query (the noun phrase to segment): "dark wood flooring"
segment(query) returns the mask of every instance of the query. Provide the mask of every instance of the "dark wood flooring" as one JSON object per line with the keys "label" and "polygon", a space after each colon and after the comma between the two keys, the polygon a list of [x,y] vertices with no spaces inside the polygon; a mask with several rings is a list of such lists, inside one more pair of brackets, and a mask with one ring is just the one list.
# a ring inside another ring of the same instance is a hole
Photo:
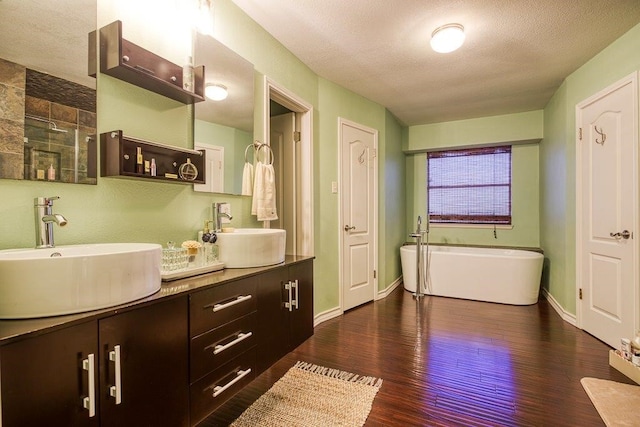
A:
{"label": "dark wood flooring", "polygon": [[633,384],[629,379],[608,365],[609,346],[562,320],[545,299],[532,306],[514,306],[438,297],[426,297],[417,304],[410,293],[398,288],[385,299],[364,305],[317,326],[312,337],[260,376],[199,426],[204,427],[228,425],[285,373],[298,359],[363,375],[381,377],[384,381],[365,426],[600,426],[604,425],[579,381],[586,376],[613,380]]}

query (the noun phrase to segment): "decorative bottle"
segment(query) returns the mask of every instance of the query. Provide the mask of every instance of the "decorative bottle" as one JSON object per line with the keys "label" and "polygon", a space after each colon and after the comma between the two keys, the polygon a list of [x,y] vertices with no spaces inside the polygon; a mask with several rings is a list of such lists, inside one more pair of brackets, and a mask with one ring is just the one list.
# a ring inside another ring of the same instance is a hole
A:
{"label": "decorative bottle", "polygon": [[194,69],[192,57],[188,56],[185,64],[183,67],[183,89],[190,92],[194,92]]}

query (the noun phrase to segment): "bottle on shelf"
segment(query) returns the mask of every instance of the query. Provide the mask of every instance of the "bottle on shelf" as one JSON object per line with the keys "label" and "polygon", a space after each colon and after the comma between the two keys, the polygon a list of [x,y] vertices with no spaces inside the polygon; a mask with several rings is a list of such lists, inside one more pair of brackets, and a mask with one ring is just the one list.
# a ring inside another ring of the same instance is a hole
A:
{"label": "bottle on shelf", "polygon": [[194,92],[194,68],[193,63],[192,56],[188,56],[185,64],[183,67],[183,89],[190,92]]}
{"label": "bottle on shelf", "polygon": [[143,157],[141,147],[138,146],[136,149],[136,171],[134,171],[138,174],[144,174]]}

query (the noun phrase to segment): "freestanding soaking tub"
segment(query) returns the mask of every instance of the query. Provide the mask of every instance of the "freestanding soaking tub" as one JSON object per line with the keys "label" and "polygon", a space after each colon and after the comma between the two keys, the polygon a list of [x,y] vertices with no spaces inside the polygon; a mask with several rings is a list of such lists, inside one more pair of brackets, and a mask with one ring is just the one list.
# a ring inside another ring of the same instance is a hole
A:
{"label": "freestanding soaking tub", "polygon": [[[521,305],[536,304],[538,297],[544,256],[537,252],[523,250],[430,245],[428,251],[429,257],[428,280],[423,288],[425,294],[508,304]],[[404,288],[412,292],[416,292],[416,245],[405,245],[400,249]],[[427,250],[425,245],[423,249],[423,257],[426,265]]]}

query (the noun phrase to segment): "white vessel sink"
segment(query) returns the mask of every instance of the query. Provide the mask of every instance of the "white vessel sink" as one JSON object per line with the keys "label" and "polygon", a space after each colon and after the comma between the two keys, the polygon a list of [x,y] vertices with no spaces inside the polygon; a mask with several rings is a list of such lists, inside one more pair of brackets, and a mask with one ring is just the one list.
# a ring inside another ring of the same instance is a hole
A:
{"label": "white vessel sink", "polygon": [[5,319],[33,318],[75,313],[110,307],[136,300],[150,295],[158,291],[161,285],[161,246],[154,244],[132,243],[106,243],[98,244],[74,245],[43,249],[21,249],[0,251],[0,318]]}
{"label": "white vessel sink", "polygon": [[217,233],[220,255],[220,261],[224,263],[226,268],[242,268],[257,267],[276,264],[283,262],[284,260],[286,240],[286,231],[282,229],[241,228],[231,232]]}

